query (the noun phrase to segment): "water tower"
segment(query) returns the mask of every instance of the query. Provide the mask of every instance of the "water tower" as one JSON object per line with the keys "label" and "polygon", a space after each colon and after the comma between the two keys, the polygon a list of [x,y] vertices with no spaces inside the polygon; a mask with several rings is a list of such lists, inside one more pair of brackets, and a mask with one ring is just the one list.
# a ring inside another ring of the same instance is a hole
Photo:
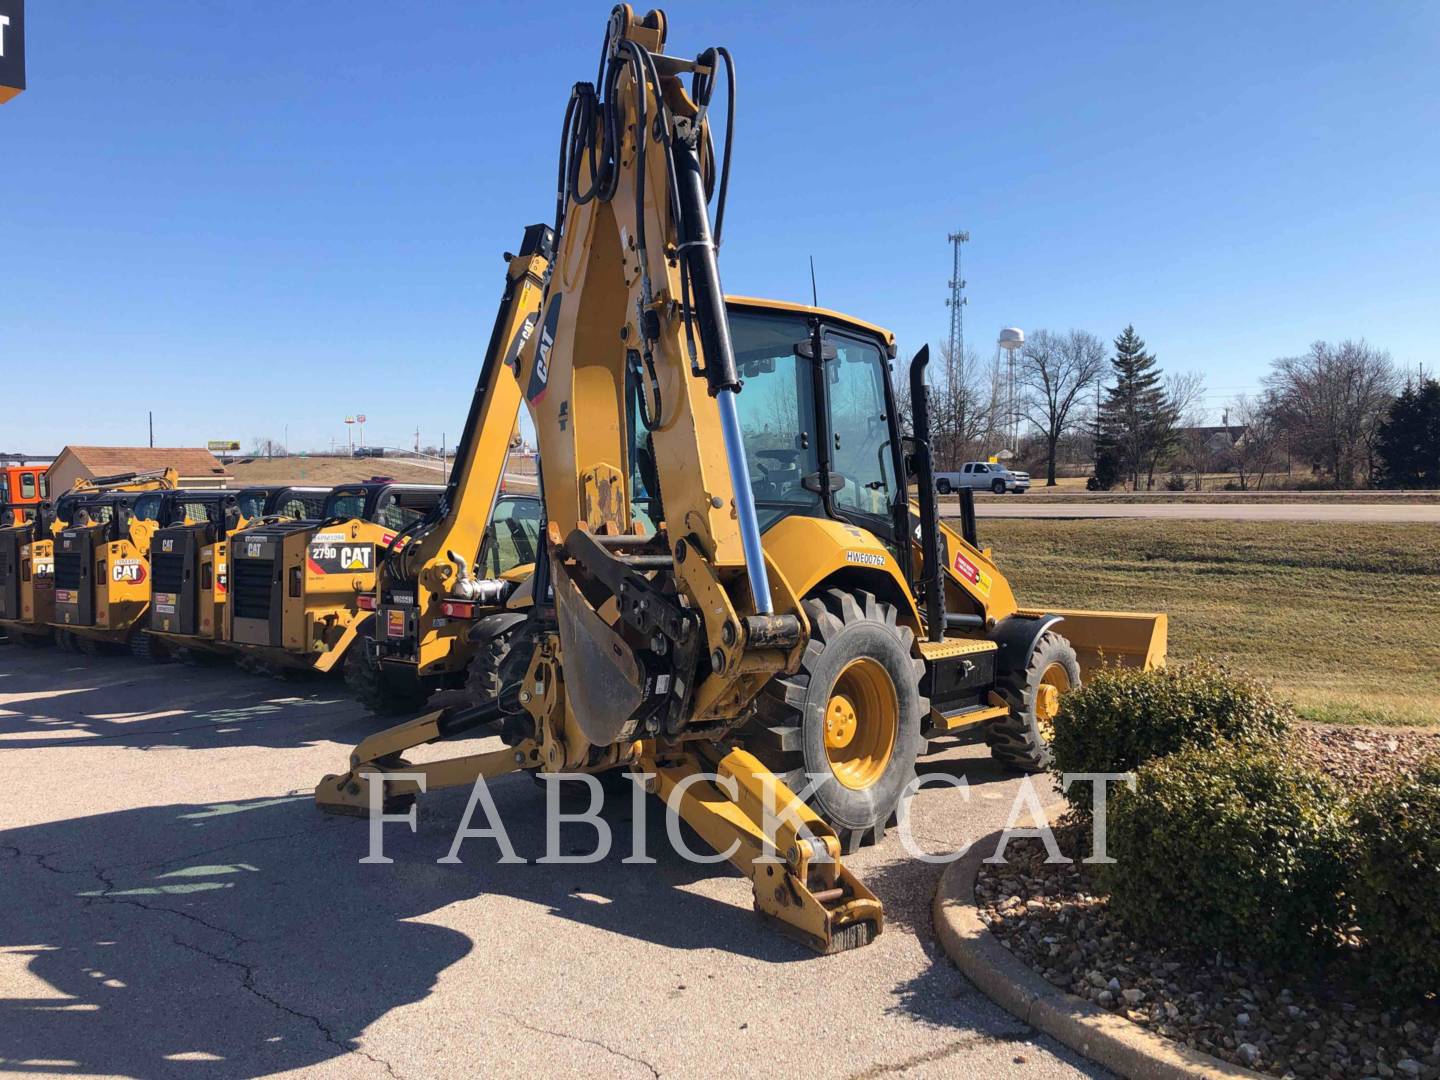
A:
{"label": "water tower", "polygon": [[1013,453],[1018,452],[1019,405],[1017,394],[1016,367],[1016,351],[1024,347],[1024,331],[1016,327],[1007,327],[1000,330],[997,342],[997,359],[1001,349],[1005,352],[1006,360],[1005,431],[1009,450]]}

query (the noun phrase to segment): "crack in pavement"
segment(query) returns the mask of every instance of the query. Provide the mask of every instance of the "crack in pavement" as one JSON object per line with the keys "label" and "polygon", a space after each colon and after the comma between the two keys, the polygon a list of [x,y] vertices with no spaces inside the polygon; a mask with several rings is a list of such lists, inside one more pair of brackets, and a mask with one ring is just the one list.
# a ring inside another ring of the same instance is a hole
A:
{"label": "crack in pavement", "polygon": [[661,1075],[660,1071],[649,1061],[624,1052],[597,1040],[565,1032],[552,1030],[528,1023],[509,1011],[502,1014],[519,1026],[533,1032],[591,1045],[599,1048],[615,1056],[623,1058],[648,1069],[657,1080]]}
{"label": "crack in pavement", "polygon": [[31,859],[44,869],[55,874],[66,874],[85,873],[85,869],[67,870],[51,865],[47,860],[62,853],[56,851],[41,853],[27,852],[13,845],[0,845],[0,850],[10,852],[14,859]]}
{"label": "crack in pavement", "polygon": [[986,1045],[1028,1041],[1035,1036],[1034,1028],[1026,1028],[992,1034],[978,1033],[971,1034],[894,1064],[878,1064],[851,1075],[847,1080],[869,1080],[901,1072],[918,1066],[943,1060],[963,1051]]}
{"label": "crack in pavement", "polygon": [[297,1019],[310,1022],[328,1043],[348,1054],[356,1054],[385,1069],[389,1076],[402,1080],[390,1062],[374,1055],[353,1044],[353,1040],[343,1040],[336,1036],[330,1027],[318,1016],[295,1009],[260,989],[255,983],[255,968],[243,960],[215,953],[171,935],[171,939],[174,944],[204,957],[218,964],[238,970],[241,974],[241,986],[245,991],[279,1011]]}

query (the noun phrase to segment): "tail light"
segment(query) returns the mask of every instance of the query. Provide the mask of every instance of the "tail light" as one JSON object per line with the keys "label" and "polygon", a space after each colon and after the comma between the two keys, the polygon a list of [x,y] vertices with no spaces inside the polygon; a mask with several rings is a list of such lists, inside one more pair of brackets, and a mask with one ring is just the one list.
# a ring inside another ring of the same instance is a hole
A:
{"label": "tail light", "polygon": [[361,594],[357,599],[357,606],[359,610],[374,612],[377,607],[375,597],[371,594]]}
{"label": "tail light", "polygon": [[447,617],[463,619],[475,619],[475,606],[474,602],[452,600],[443,602],[441,608],[443,614]]}

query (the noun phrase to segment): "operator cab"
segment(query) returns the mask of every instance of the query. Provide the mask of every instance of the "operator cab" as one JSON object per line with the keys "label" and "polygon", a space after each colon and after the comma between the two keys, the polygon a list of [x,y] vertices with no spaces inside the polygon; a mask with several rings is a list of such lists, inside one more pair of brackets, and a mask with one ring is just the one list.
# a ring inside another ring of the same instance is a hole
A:
{"label": "operator cab", "polygon": [[442,485],[402,484],[378,478],[361,483],[343,485],[335,487],[326,499],[320,516],[325,521],[368,520],[397,531],[404,530],[424,518],[438,503],[445,490]]}
{"label": "operator cab", "polygon": [[[897,542],[905,533],[906,505],[896,411],[888,369],[894,340],[880,328],[826,309],[730,296],[726,307],[736,363],[744,387],[736,398],[760,528],[765,531],[787,516],[830,517],[868,529],[906,562],[909,546]],[[631,468],[633,513],[653,529],[660,516],[644,403],[632,385],[630,410],[634,443]]]}
{"label": "operator cab", "polygon": [[275,486],[256,486],[243,489],[236,495],[240,518],[246,522],[256,522],[268,518],[279,518],[291,520],[319,520],[323,515],[325,501],[332,490],[327,487]]}

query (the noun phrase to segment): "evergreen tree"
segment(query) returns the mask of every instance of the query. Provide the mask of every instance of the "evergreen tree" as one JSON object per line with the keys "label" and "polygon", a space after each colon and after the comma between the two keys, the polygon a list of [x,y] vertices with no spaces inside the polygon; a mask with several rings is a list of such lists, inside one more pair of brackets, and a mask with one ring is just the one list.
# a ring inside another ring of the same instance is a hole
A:
{"label": "evergreen tree", "polygon": [[1096,448],[1097,460],[1106,457],[1118,463],[1119,471],[1137,490],[1142,472],[1151,473],[1158,459],[1168,448],[1164,444],[1173,438],[1176,419],[1153,354],[1147,353],[1145,343],[1130,325],[1114,340],[1115,354],[1110,361],[1114,385],[1105,388],[1105,397],[1100,406]]}
{"label": "evergreen tree", "polygon": [[1377,443],[1377,452],[1382,464],[1382,482],[1387,487],[1440,489],[1440,381],[1425,379],[1419,383],[1407,385],[1391,406],[1380,427]]}

